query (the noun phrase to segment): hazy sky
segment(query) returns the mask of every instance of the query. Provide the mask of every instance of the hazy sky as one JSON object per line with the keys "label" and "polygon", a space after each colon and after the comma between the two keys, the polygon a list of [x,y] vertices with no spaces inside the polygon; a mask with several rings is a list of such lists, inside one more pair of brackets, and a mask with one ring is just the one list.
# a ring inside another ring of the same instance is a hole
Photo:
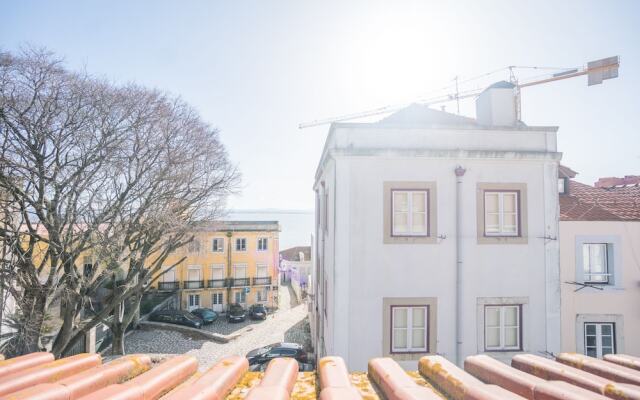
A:
{"label": "hazy sky", "polygon": [[[621,56],[620,78],[587,88],[585,77],[523,89],[523,120],[530,125],[559,125],[559,148],[564,154],[564,163],[579,172],[578,179],[590,184],[598,177],[640,173],[640,1],[394,1],[148,1],[0,1],[0,48],[11,51],[26,43],[45,46],[65,57],[69,68],[81,68],[119,82],[133,81],[179,94],[198,109],[206,120],[220,129],[222,139],[243,174],[243,195],[230,201],[231,208],[313,209],[312,181],[328,126],[298,130],[297,123],[408,101],[448,84],[456,74],[463,79],[511,65],[564,67],[579,66],[588,61],[614,55]],[[463,106],[463,111],[473,117],[473,107]],[[493,81],[508,77],[504,74],[495,74]],[[535,75],[546,71],[524,71]]]}

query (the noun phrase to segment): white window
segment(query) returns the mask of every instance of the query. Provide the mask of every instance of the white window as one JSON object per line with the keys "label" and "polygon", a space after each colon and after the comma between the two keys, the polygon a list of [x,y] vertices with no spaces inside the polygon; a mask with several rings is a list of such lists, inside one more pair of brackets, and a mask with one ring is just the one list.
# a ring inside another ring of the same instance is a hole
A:
{"label": "white window", "polygon": [[163,272],[164,272],[162,276],[161,277],[161,282],[176,282],[176,275],[175,271],[176,267],[170,268],[172,267],[162,267]]}
{"label": "white window", "polygon": [[214,252],[224,252],[224,239],[222,238],[213,238],[212,240],[212,244],[211,251]]}
{"label": "white window", "polygon": [[211,268],[211,279],[214,280],[220,280],[224,279],[224,265],[212,265]]}
{"label": "white window", "polygon": [[201,279],[201,270],[200,266],[189,266],[188,269],[188,275],[187,280],[190,281],[200,281]]}
{"label": "white window", "polygon": [[258,289],[256,293],[256,301],[259,302],[266,302],[267,300],[267,289],[265,288],[261,288],[263,289]]}
{"label": "white window", "polygon": [[601,358],[605,355],[615,353],[614,332],[614,323],[585,323],[584,327],[585,341],[585,354],[588,356]]}
{"label": "white window", "polygon": [[485,230],[485,235],[490,236],[519,236],[518,215],[518,192],[514,191],[505,191],[501,192],[493,191],[485,191],[484,196]]}
{"label": "white window", "polygon": [[247,276],[247,266],[243,264],[241,265],[234,265],[234,278],[239,279],[248,277]]}
{"label": "white window", "polygon": [[194,239],[188,244],[187,249],[188,247],[188,252],[193,253],[200,252],[200,242],[198,239]]}
{"label": "white window", "polygon": [[520,324],[520,305],[509,305],[505,306],[485,306],[485,350],[521,350],[520,339],[520,333],[521,329]]}
{"label": "white window", "polygon": [[257,277],[268,277],[268,266],[266,265],[257,265]]}
{"label": "white window", "polygon": [[189,310],[195,309],[200,307],[200,295],[198,294],[190,294],[188,297]]}
{"label": "white window", "polygon": [[235,302],[239,304],[243,304],[246,303],[246,294],[244,290],[240,291],[236,291],[235,294]]}
{"label": "white window", "polygon": [[392,232],[394,236],[428,236],[428,190],[392,190]]}
{"label": "white window", "polygon": [[246,238],[237,238],[236,241],[236,251],[246,251]]}
{"label": "white window", "polygon": [[258,251],[266,251],[268,248],[268,239],[266,238],[259,238],[258,241]]}
{"label": "white window", "polygon": [[212,293],[212,304],[215,305],[222,305],[223,303],[223,294],[222,292]]}
{"label": "white window", "polygon": [[566,191],[566,186],[567,180],[564,178],[559,178],[558,181],[558,188],[559,194],[564,194],[568,191]]}
{"label": "white window", "polygon": [[427,352],[427,321],[428,319],[427,306],[414,306],[400,307],[393,306],[391,315],[392,321],[392,335],[391,352]]}
{"label": "white window", "polygon": [[608,262],[607,251],[608,244],[604,243],[585,243],[582,245],[583,257],[583,261],[584,281],[590,283],[609,283],[609,276],[610,278]]}

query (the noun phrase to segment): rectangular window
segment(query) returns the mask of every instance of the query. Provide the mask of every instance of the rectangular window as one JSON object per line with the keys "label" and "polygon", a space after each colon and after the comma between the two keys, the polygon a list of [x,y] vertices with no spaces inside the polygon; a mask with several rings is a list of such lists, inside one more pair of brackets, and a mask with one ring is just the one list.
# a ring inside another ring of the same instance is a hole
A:
{"label": "rectangular window", "polygon": [[615,327],[613,323],[585,323],[584,327],[585,343],[585,354],[588,356],[600,358],[607,354],[615,353]]}
{"label": "rectangular window", "polygon": [[200,275],[201,277],[201,270],[200,266],[189,266],[188,269],[188,275],[187,280],[190,281],[199,281],[201,280]]}
{"label": "rectangular window", "polygon": [[161,281],[164,282],[176,282],[176,275],[175,273],[176,267],[170,268],[172,267],[163,267],[163,274],[161,277]]}
{"label": "rectangular window", "polygon": [[86,278],[90,277],[93,273],[93,262],[92,257],[86,255],[83,259],[83,276]]}
{"label": "rectangular window", "polygon": [[486,236],[519,236],[519,217],[518,213],[519,207],[518,191],[484,191],[484,217],[485,225],[484,230]]}
{"label": "rectangular window", "polygon": [[237,238],[236,241],[236,251],[246,251],[246,238]]}
{"label": "rectangular window", "polygon": [[605,243],[585,243],[582,245],[583,257],[583,261],[584,281],[589,283],[608,284],[610,275],[608,263],[607,250],[608,245]]}
{"label": "rectangular window", "polygon": [[558,188],[559,194],[566,194],[567,192],[567,182],[568,180],[564,178],[559,178],[558,181]]}
{"label": "rectangular window", "polygon": [[507,305],[503,306],[485,306],[485,350],[490,351],[513,350],[521,350],[520,336],[521,328],[521,318],[520,313],[521,309],[521,305]]}
{"label": "rectangular window", "polygon": [[214,252],[224,252],[224,239],[222,238],[213,238],[212,241],[212,246],[211,251]]}
{"label": "rectangular window", "polygon": [[392,190],[392,234],[395,236],[428,236],[428,208],[429,194],[428,190]]}
{"label": "rectangular window", "polygon": [[212,265],[211,268],[211,279],[214,280],[220,280],[224,279],[224,265]]}
{"label": "rectangular window", "polygon": [[247,266],[245,265],[234,265],[234,278],[239,279],[243,278],[247,278]]}
{"label": "rectangular window", "polygon": [[241,304],[247,303],[246,302],[246,294],[244,290],[240,291],[236,291],[235,294],[235,302]]}
{"label": "rectangular window", "polygon": [[200,242],[198,239],[194,239],[187,245],[188,252],[193,253],[201,252],[200,251]]}
{"label": "rectangular window", "polygon": [[427,336],[428,328],[428,306],[391,306],[391,353],[412,352],[428,352],[428,340]]}
{"label": "rectangular window", "polygon": [[266,288],[262,288],[257,290],[256,297],[257,302],[266,302],[267,300],[267,292]]}
{"label": "rectangular window", "polygon": [[268,248],[268,239],[266,238],[259,238],[258,241],[258,251],[266,251]]}
{"label": "rectangular window", "polygon": [[215,305],[222,305],[223,303],[223,294],[222,292],[212,293],[212,304]]}
{"label": "rectangular window", "polygon": [[198,294],[191,294],[188,296],[189,308],[190,310],[195,309],[200,307],[200,295]]}
{"label": "rectangular window", "polygon": [[257,274],[256,276],[260,278],[264,277],[268,277],[268,266],[266,265],[257,265]]}

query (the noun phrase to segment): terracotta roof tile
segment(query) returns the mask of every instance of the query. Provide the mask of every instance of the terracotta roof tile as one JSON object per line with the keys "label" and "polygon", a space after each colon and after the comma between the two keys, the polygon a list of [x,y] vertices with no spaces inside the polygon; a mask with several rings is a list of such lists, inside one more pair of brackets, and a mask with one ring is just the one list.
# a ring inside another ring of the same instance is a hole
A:
{"label": "terracotta roof tile", "polygon": [[640,388],[636,386],[640,381],[640,370],[625,367],[619,364],[635,366],[638,358],[625,355],[610,356],[616,363],[592,358],[577,354],[559,354],[557,361],[529,354],[515,355],[511,367],[485,355],[467,357],[465,371],[440,356],[426,356],[419,361],[419,371],[404,371],[392,358],[376,358],[369,361],[369,372],[348,372],[344,362],[340,357],[326,357],[319,360],[317,372],[298,372],[297,363],[292,359],[282,358],[272,360],[264,373],[248,371],[248,361],[242,356],[225,357],[205,372],[197,373],[197,361],[192,356],[178,355],[154,365],[148,355],[125,356],[103,365],[99,356],[83,354],[52,362],[41,354],[17,357],[0,364],[0,386],[5,389],[0,400],[95,400],[149,400],[153,399],[226,400],[255,399],[282,400],[374,400],[378,399],[399,400],[438,399],[473,400],[517,400],[526,398],[563,399],[595,399],[618,398],[640,400]]}
{"label": "terracotta roof tile", "polygon": [[560,220],[565,221],[613,221],[626,220],[635,221],[640,220],[640,186],[632,186],[605,188],[598,188],[570,180],[568,194],[560,194]]}

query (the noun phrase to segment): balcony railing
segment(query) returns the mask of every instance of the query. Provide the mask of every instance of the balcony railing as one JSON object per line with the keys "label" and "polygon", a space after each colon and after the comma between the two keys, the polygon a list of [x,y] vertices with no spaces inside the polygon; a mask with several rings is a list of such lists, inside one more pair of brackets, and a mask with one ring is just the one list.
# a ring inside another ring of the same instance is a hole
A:
{"label": "balcony railing", "polygon": [[197,289],[204,288],[204,281],[200,280],[193,280],[191,281],[184,281],[184,289]]}
{"label": "balcony railing", "polygon": [[233,278],[232,282],[232,286],[234,287],[238,287],[249,286],[250,284],[250,279],[248,278]]}
{"label": "balcony railing", "polygon": [[179,289],[179,282],[173,281],[175,282],[158,282],[158,290],[175,290]]}
{"label": "balcony railing", "polygon": [[207,287],[210,288],[223,288],[227,286],[225,284],[226,280],[224,279],[215,279],[211,280],[208,280],[207,283]]}
{"label": "balcony railing", "polygon": [[253,280],[253,285],[270,285],[272,281],[272,278],[270,277],[254,277]]}

